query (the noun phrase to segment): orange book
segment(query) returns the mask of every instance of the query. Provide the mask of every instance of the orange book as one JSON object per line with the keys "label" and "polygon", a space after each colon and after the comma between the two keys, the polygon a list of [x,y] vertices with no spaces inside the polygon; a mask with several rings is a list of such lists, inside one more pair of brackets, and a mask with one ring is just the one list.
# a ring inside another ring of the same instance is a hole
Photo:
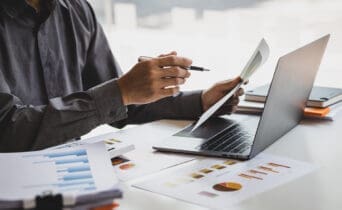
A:
{"label": "orange book", "polygon": [[327,115],[330,111],[330,108],[329,107],[323,108],[318,108],[306,107],[304,110],[304,115],[306,116],[323,117]]}

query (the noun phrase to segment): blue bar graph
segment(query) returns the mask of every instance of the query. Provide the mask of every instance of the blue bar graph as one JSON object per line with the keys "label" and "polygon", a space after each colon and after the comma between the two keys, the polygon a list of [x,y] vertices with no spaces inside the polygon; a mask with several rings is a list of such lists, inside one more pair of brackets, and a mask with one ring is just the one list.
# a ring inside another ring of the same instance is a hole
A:
{"label": "blue bar graph", "polygon": [[80,181],[73,181],[75,180],[69,181],[63,181],[57,184],[58,187],[66,187],[78,185],[82,185],[86,184],[93,185],[95,184],[93,180],[94,179],[86,179],[88,180]]}
{"label": "blue bar graph", "polygon": [[82,186],[75,188],[63,188],[59,190],[63,192],[70,191],[82,191],[80,192],[87,191],[91,191],[96,190],[96,187],[95,186],[91,187],[80,187]]}
{"label": "blue bar graph", "polygon": [[79,162],[88,163],[88,158],[86,157],[79,157],[75,158],[67,159],[55,160],[55,164],[58,165],[71,163],[75,163]]}
{"label": "blue bar graph", "polygon": [[92,178],[92,174],[90,173],[86,173],[82,174],[70,175],[65,175],[61,178],[64,180],[76,180],[87,179]]}
{"label": "blue bar graph", "polygon": [[87,155],[87,151],[85,149],[81,149],[79,150],[63,152],[52,152],[40,154],[27,155],[23,155],[24,158],[37,157],[42,157],[40,156],[51,158],[61,157],[68,156],[72,156],[70,155],[77,156],[83,156]]}
{"label": "blue bar graph", "polygon": [[58,172],[68,172],[72,173],[73,172],[77,172],[90,171],[90,166],[87,164],[86,164],[82,166],[76,166],[63,169],[60,169],[56,171]]}
{"label": "blue bar graph", "polygon": [[59,152],[58,150],[53,151],[49,153],[45,152],[39,155],[25,156],[25,158],[36,158],[35,164],[48,163],[53,163],[56,167],[56,173],[58,180],[54,183],[46,184],[48,185],[56,187],[61,191],[87,191],[96,190],[96,186],[93,177],[89,163],[86,149],[78,149],[80,150],[75,150]]}
{"label": "blue bar graph", "polygon": [[87,154],[86,150],[82,149],[82,150],[71,151],[65,152],[60,152],[45,154],[44,156],[51,158],[61,157],[68,156],[72,156],[70,155],[77,156],[86,156]]}

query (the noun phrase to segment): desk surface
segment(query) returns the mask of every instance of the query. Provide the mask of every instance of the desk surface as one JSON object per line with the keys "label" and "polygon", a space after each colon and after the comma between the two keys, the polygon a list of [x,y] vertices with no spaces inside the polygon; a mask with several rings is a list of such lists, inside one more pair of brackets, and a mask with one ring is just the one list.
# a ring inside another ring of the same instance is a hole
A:
{"label": "desk surface", "polygon": [[[265,150],[266,153],[283,156],[316,164],[321,167],[312,173],[281,186],[257,195],[250,199],[244,201],[238,205],[228,208],[231,209],[276,209],[281,210],[296,209],[325,210],[341,209],[342,205],[342,188],[342,164],[339,162],[342,158],[342,115],[340,114],[335,121],[314,121],[304,120],[300,125],[296,127],[272,145]],[[123,183],[124,197],[120,202],[121,206],[121,210],[135,209],[164,210],[184,209],[189,210],[195,210],[204,209],[202,207],[180,201],[164,196],[134,188],[130,186],[134,181]],[[158,129],[160,125],[167,126],[169,125],[178,126],[180,130],[187,122],[181,121],[160,121],[149,124],[149,128],[154,127]],[[138,131],[135,128],[131,131]],[[143,131],[145,129],[137,129]],[[142,131],[141,135],[145,135]]]}

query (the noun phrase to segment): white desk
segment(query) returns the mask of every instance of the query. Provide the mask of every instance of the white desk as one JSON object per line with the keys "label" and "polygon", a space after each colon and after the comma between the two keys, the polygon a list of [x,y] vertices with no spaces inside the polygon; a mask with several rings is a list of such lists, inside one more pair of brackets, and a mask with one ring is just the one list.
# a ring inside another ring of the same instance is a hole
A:
{"label": "white desk", "polygon": [[[320,169],[310,174],[286,184],[263,193],[259,194],[254,197],[243,202],[236,206],[231,207],[228,209],[258,209],[263,210],[268,209],[287,210],[291,209],[310,210],[330,210],[342,208],[342,165],[339,160],[342,160],[342,114],[340,114],[335,121],[308,121],[307,119],[264,151],[268,153],[288,157],[295,159],[310,162],[319,165]],[[134,181],[123,184],[124,198],[120,200],[121,210],[135,210],[139,209],[154,210],[173,210],[178,209],[195,210],[204,209],[202,207],[190,204],[160,195],[131,187],[130,186]],[[166,134],[174,132],[175,128],[180,129],[188,122],[182,121],[170,121],[164,120],[141,126],[155,127],[156,131],[161,132],[160,128],[170,126],[170,132],[165,129]],[[139,132],[142,137],[150,134],[144,133],[144,129],[133,129],[130,131]]]}

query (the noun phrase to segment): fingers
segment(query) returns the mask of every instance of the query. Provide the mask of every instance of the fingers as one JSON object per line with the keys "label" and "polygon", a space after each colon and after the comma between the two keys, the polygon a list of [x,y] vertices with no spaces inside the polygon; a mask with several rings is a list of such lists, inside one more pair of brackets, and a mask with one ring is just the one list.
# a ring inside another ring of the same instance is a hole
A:
{"label": "fingers", "polygon": [[237,106],[232,106],[230,111],[228,112],[227,113],[227,114],[231,114],[236,112],[237,110]]}
{"label": "fingers", "polygon": [[231,98],[223,105],[222,106],[215,114],[215,116],[218,116],[227,114],[231,114],[235,112],[236,112],[239,102],[240,102],[239,97],[233,97]]}
{"label": "fingers", "polygon": [[161,94],[163,97],[174,96],[178,94],[180,90],[178,86],[177,87],[167,88],[159,90],[161,91]]}
{"label": "fingers", "polygon": [[175,66],[188,67],[192,64],[192,60],[191,60],[187,58],[173,55],[169,55],[171,56],[168,56],[156,58],[155,59],[159,66],[162,67]]}
{"label": "fingers", "polygon": [[177,56],[177,52],[175,51],[171,51],[170,53],[164,54],[159,55],[158,57],[162,57],[171,56],[172,55]]}
{"label": "fingers", "polygon": [[231,114],[237,111],[237,106],[224,105],[213,115],[215,116],[219,116],[229,114]]}
{"label": "fingers", "polygon": [[221,107],[219,112],[217,113],[220,115],[227,114],[231,114],[237,111],[238,105],[240,101],[239,96],[242,96],[244,93],[244,89],[242,88],[241,87],[233,97],[232,97]]}
{"label": "fingers", "polygon": [[226,114],[231,114],[235,112],[236,112],[237,108],[237,106],[223,106],[221,110],[220,109],[221,113]]}
{"label": "fingers", "polygon": [[234,97],[238,97],[244,95],[244,89],[243,88],[239,88],[239,89],[234,95]]}
{"label": "fingers", "polygon": [[[159,58],[162,57],[173,56],[177,56],[177,52],[175,51],[171,51],[171,52],[166,54],[162,54],[158,56]],[[153,57],[145,56],[139,56],[138,58],[138,62],[141,62],[153,59]]]}
{"label": "fingers", "polygon": [[[231,114],[235,112],[236,112],[238,105],[240,101],[239,97],[240,95],[238,96],[234,96],[231,98],[221,107],[220,114]],[[238,92],[238,94],[243,94],[243,90],[241,87]]]}
{"label": "fingers", "polygon": [[189,71],[184,69],[180,67],[166,67],[168,68],[164,68],[160,71],[159,72],[161,77],[165,78],[166,77],[175,77],[186,78],[190,77],[191,73]]}
{"label": "fingers", "polygon": [[225,106],[237,106],[238,105],[240,101],[239,97],[233,97],[229,99],[224,105]]}
{"label": "fingers", "polygon": [[185,83],[185,79],[183,78],[178,77],[174,77],[172,78],[165,78],[160,81],[160,83],[159,87],[162,88],[173,86],[177,86],[181,85]]}

